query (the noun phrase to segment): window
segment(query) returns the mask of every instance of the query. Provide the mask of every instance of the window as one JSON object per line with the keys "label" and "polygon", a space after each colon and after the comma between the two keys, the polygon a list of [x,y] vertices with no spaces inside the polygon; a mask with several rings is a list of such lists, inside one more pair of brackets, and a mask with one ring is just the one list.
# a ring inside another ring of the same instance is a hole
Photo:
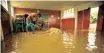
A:
{"label": "window", "polygon": [[63,18],[73,18],[74,16],[74,8],[70,8],[72,9],[68,9],[64,11]]}

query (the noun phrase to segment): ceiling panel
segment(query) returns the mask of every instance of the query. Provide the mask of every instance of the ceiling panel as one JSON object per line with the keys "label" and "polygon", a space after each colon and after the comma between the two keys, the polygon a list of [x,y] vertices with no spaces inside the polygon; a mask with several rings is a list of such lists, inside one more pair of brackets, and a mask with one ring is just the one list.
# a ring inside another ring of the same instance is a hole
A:
{"label": "ceiling panel", "polygon": [[11,1],[11,5],[14,7],[25,8],[30,8],[34,9],[32,8],[37,9],[42,9],[55,10],[62,10],[66,8],[70,8],[76,5],[79,5],[87,2],[89,1]]}

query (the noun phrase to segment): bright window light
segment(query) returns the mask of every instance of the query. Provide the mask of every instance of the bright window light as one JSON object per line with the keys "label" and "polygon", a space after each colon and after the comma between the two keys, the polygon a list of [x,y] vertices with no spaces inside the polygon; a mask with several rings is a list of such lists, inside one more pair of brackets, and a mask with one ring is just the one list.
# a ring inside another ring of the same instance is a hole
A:
{"label": "bright window light", "polygon": [[69,9],[65,10],[63,14],[64,14],[63,17],[64,18],[73,18],[74,16],[74,8]]}

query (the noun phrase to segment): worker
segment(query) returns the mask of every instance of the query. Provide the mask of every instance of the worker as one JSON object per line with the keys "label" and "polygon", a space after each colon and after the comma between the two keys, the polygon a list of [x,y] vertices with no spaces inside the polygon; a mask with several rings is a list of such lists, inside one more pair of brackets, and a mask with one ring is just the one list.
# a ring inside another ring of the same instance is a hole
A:
{"label": "worker", "polygon": [[26,31],[29,31],[29,28],[33,33],[33,35],[35,31],[34,28],[35,30],[35,25],[38,18],[36,13],[33,13],[29,14],[29,15],[26,19]]}

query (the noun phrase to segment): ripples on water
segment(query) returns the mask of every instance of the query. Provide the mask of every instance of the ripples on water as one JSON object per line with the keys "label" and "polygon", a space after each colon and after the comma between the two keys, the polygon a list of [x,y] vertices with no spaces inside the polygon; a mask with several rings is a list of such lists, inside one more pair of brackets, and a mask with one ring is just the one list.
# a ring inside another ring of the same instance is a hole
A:
{"label": "ripples on water", "polygon": [[97,48],[97,46],[95,44],[96,38],[96,34],[92,33],[89,33],[88,36],[88,43],[86,49],[90,50],[88,51],[92,51],[92,50]]}
{"label": "ripples on water", "polygon": [[65,31],[62,36],[63,36],[63,43],[66,50],[63,52],[68,53],[70,53],[72,48],[75,48],[74,41],[73,39],[75,38],[74,35],[71,34],[66,31]]}
{"label": "ripples on water", "polygon": [[[104,45],[99,42],[101,40],[99,40],[100,38],[95,36],[97,35],[94,33],[87,33],[86,37],[85,34],[80,34],[80,36],[78,36],[66,31],[62,32],[64,33],[58,33],[58,32],[56,33],[52,32],[53,33],[47,32],[38,32],[34,34],[30,33],[20,33],[15,35],[14,38],[13,46],[15,49],[15,50],[11,52],[13,53],[104,53]],[[103,47],[99,47],[101,46],[103,45]],[[98,48],[99,43],[100,45]],[[82,36],[84,37],[81,37]]]}

